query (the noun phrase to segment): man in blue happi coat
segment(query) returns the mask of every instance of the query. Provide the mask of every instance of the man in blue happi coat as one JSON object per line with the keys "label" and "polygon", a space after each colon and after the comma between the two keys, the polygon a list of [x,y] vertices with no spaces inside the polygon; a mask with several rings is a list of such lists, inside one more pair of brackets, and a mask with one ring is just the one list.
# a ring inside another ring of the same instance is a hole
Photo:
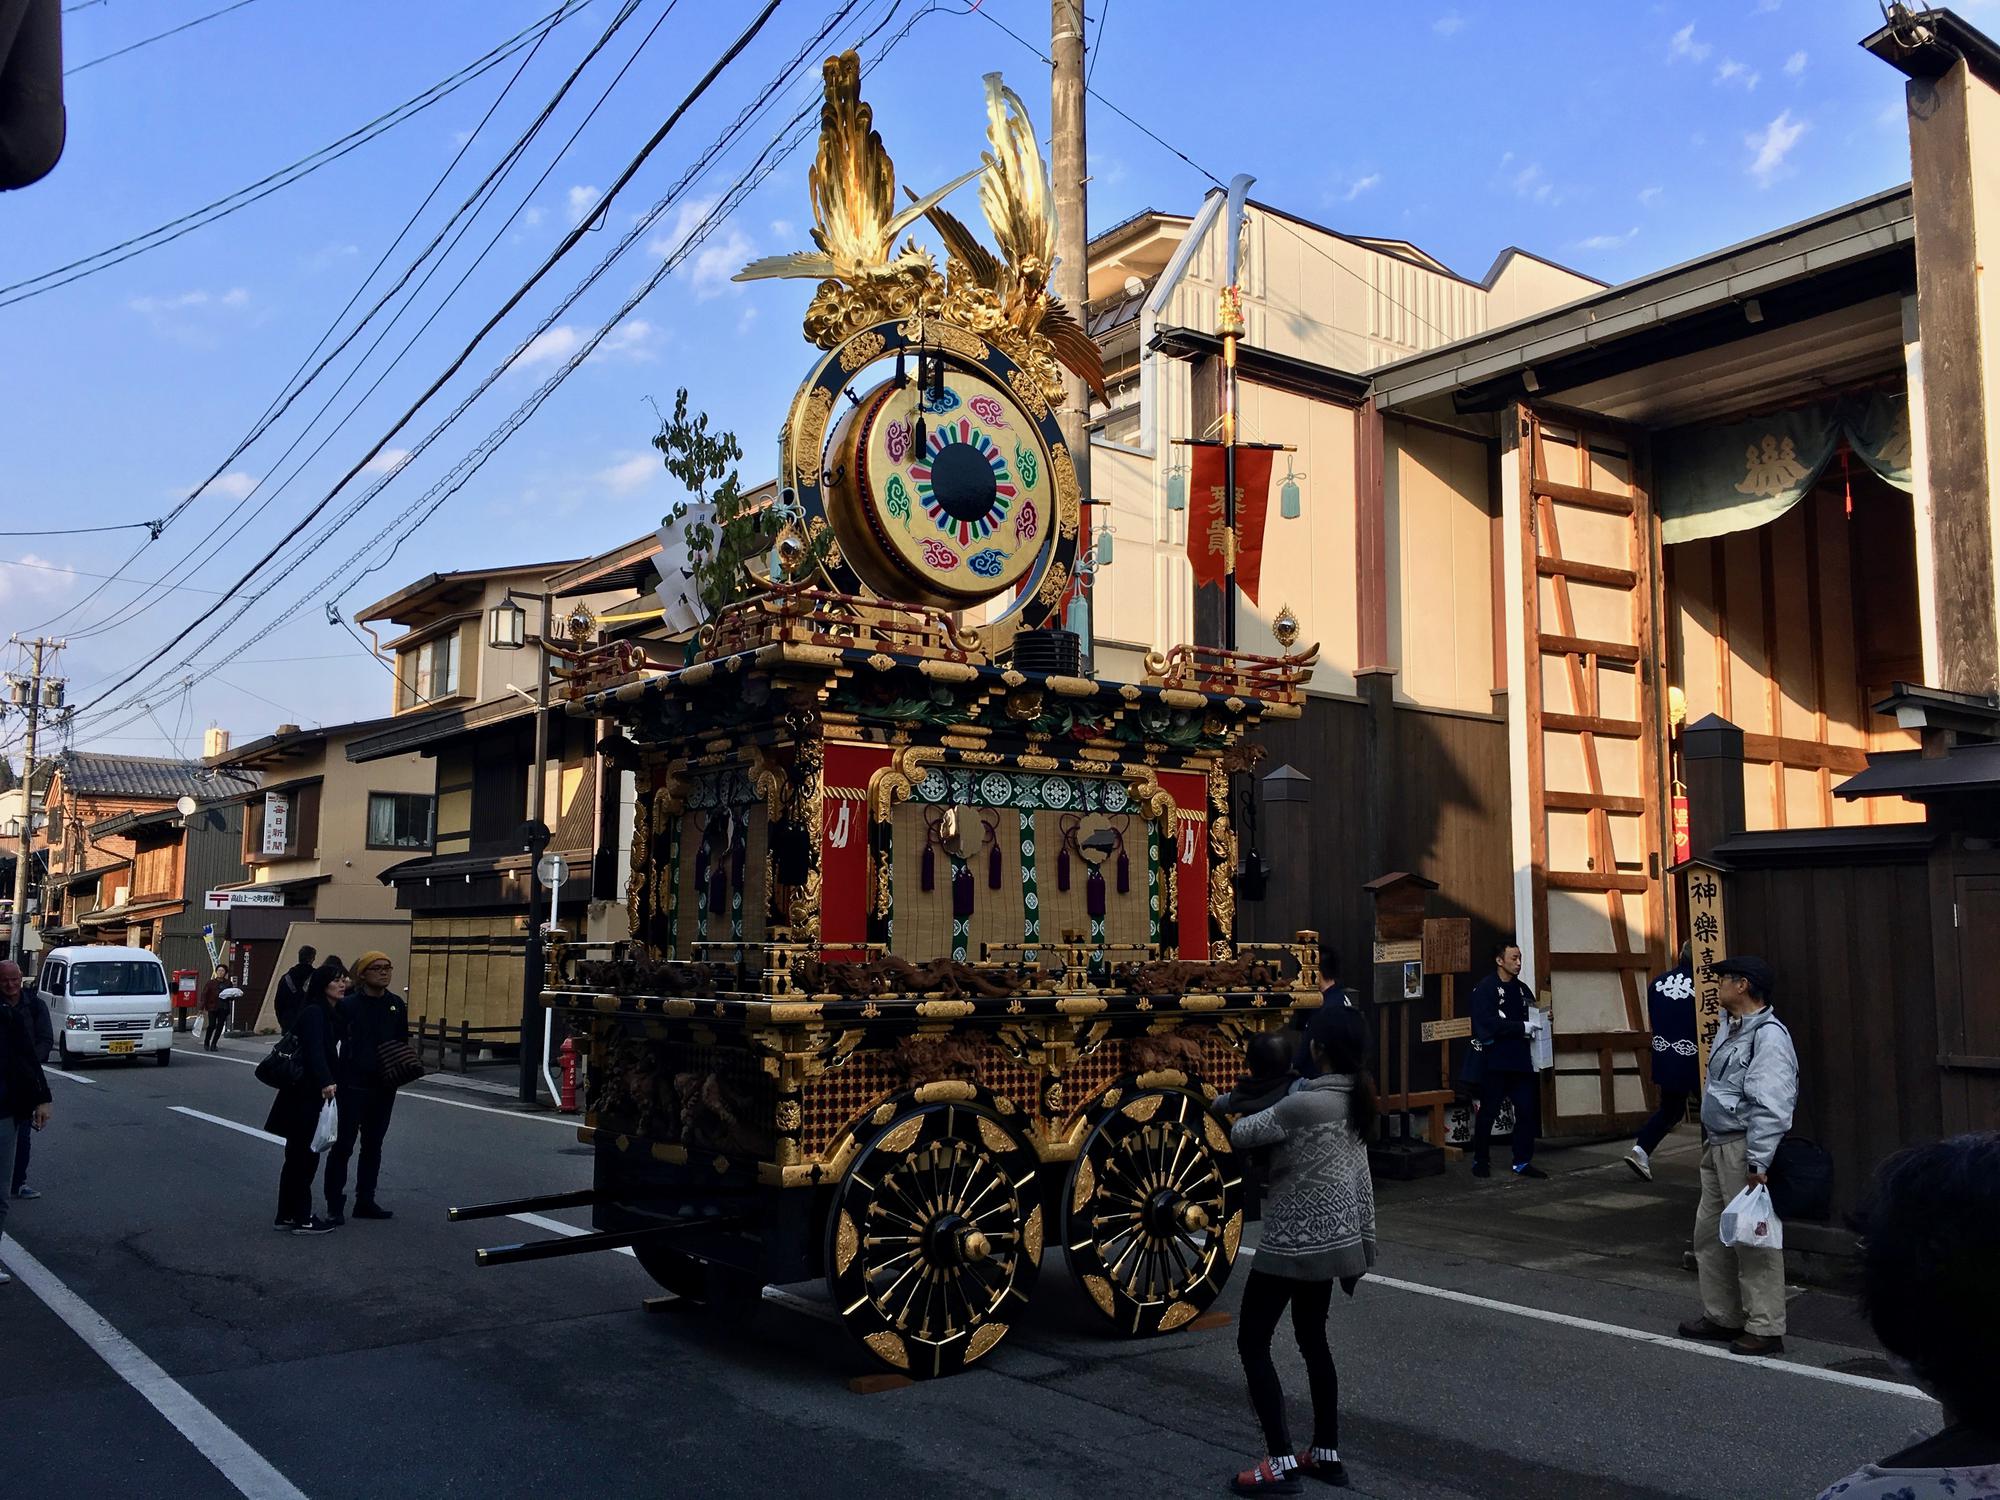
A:
{"label": "man in blue happi coat", "polygon": [[1695,985],[1690,945],[1683,943],[1676,966],[1652,980],[1648,994],[1653,1082],[1658,1092],[1658,1107],[1638,1132],[1636,1141],[1625,1159],[1630,1170],[1642,1180],[1652,1181],[1650,1155],[1674,1126],[1685,1119],[1689,1101],[1698,1088]]}

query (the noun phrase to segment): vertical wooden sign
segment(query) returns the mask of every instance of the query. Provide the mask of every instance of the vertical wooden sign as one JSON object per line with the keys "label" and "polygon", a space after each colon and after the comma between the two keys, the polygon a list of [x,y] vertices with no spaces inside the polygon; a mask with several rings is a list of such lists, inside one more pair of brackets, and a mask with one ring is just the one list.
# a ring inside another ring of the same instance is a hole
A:
{"label": "vertical wooden sign", "polygon": [[1696,1022],[1699,1077],[1705,1090],[1711,1046],[1722,1019],[1718,982],[1710,966],[1727,956],[1724,892],[1720,872],[1710,866],[1697,862],[1686,870],[1689,933],[1696,984]]}

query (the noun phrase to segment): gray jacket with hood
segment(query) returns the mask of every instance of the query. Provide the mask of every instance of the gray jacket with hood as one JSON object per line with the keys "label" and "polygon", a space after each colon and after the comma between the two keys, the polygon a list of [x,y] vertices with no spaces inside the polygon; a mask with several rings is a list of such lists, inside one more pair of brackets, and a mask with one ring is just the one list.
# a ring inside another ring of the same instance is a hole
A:
{"label": "gray jacket with hood", "polygon": [[1740,1019],[1726,1021],[1711,1047],[1707,1085],[1701,1103],[1701,1123],[1705,1137],[1745,1136],[1747,1164],[1756,1172],[1767,1171],[1777,1146],[1791,1126],[1798,1095],[1798,1059],[1789,1033],[1768,1005],[1763,1009]]}

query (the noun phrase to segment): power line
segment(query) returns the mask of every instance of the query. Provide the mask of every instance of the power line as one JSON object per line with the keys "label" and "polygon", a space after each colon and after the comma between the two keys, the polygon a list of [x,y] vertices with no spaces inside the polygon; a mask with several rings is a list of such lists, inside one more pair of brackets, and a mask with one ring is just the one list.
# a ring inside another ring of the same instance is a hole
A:
{"label": "power line", "polygon": [[198,26],[251,4],[255,0],[236,0],[232,4],[189,21],[181,25],[148,37],[124,47],[89,60],[65,71],[66,78]]}
{"label": "power line", "polygon": [[[737,205],[811,135],[810,128],[801,130],[820,108],[813,100],[782,126],[752,165],[635,294],[523,404],[454,469],[314,587],[253,634],[237,649],[250,650],[325,592],[418,511],[425,512],[417,527],[463,485],[589,355],[609,332],[732,213]],[[545,328],[704,174],[714,159],[794,76],[802,60],[834,30],[859,1],[849,0],[723,133],[696,164],[629,231],[608,256],[544,322]],[[423,441],[429,443],[453,421],[519,356],[519,349]],[[868,66],[879,64],[923,19],[942,7],[930,2],[911,18]],[[288,563],[288,571],[319,547],[371,497],[367,495]],[[250,606],[246,603],[195,648],[197,654],[219,639]],[[893,0],[882,20],[861,41],[871,42],[894,18],[903,0]],[[122,711],[122,706],[102,711],[107,715]],[[540,335],[538,329],[520,348]]]}
{"label": "power line", "polygon": [[[515,141],[497,164],[458,208],[398,278],[331,352],[300,382],[298,377],[340,325],[342,320],[428,205],[522,74],[549,33],[545,30],[538,38],[513,76],[429,192],[367,275],[357,286],[354,293],[286,383],[281,392],[250,431],[199,486],[173,508],[165,520],[166,525],[178,518],[209,485],[229,470],[230,466],[289,409],[297,399],[355,339],[408,282],[411,275],[430,258],[445,237],[476,203],[481,206],[474,210],[474,218],[485,206],[480,201],[498,181],[510,172],[527,146],[540,131],[582,72],[637,9],[640,0],[626,0],[602,35],[565,79],[552,98],[547,101],[534,121]],[[278,458],[273,466],[280,465],[297,449],[360,371],[390,330],[419,294],[442,261],[432,261],[432,268],[411,298],[391,319],[367,351]],[[243,524],[255,520],[289,485],[312,459],[328,445],[346,422],[388,377],[415,341],[415,335],[390,365],[384,368],[342,421],[336,424],[288,477],[271,490]],[[261,481],[246,494],[240,497],[203,537],[192,545],[169,571],[170,577],[184,567],[204,546],[228,529],[236,516],[263,485]],[[74,632],[78,638],[101,634],[146,612],[163,596],[156,594],[143,603],[135,598],[108,617],[85,630]],[[196,561],[188,572],[196,571],[216,554],[212,549],[208,556]],[[671,13],[677,0],[671,0],[666,10]],[[566,4],[575,4],[575,0],[566,0]]]}
{"label": "power line", "polygon": [[494,67],[580,6],[567,1],[474,61],[347,134],[281,168],[206,205],[111,246],[0,288],[0,307],[6,307],[90,276],[234,213],[325,166],[435,104]]}
{"label": "power line", "polygon": [[1089,88],[1103,43],[1103,37],[1107,26],[1111,0],[1103,0],[1097,24],[1097,43],[1090,50],[1089,62],[1085,72],[1085,88]]}
{"label": "power line", "polygon": [[166,523],[162,519],[144,522],[124,523],[96,526],[31,530],[11,530],[0,533],[0,538],[94,534],[136,529],[149,530],[155,539]]}
{"label": "power line", "polygon": [[[0,566],[20,567],[109,581],[125,581],[146,588],[160,587],[165,584],[165,580],[146,581],[117,579],[115,575],[108,575],[26,559],[0,558]],[[227,593],[175,583],[173,587],[225,599],[247,597],[233,592]]]}
{"label": "power line", "polygon": [[[418,411],[460,370],[486,336],[500,323],[581,239],[591,221],[587,219],[574,226],[537,269],[481,327],[447,367],[330,490],[232,586],[232,592],[247,583],[311,523],[354,477],[372,462]],[[782,0],[768,0],[759,13],[711,67],[618,176],[599,201],[599,212],[615,198],[689,109],[697,102],[732,61],[755,40]],[[107,691],[85,706],[92,707],[139,676],[198,628],[199,621],[190,623]],[[408,463],[408,454],[384,478],[384,483]]]}

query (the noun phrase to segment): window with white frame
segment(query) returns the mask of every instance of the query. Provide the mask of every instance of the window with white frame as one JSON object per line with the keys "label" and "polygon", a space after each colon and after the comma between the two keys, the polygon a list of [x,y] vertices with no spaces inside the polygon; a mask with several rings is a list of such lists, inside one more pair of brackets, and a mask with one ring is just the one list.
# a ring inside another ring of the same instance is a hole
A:
{"label": "window with white frame", "polygon": [[367,845],[371,848],[430,848],[433,840],[434,799],[428,794],[382,792],[370,792],[368,808]]}

